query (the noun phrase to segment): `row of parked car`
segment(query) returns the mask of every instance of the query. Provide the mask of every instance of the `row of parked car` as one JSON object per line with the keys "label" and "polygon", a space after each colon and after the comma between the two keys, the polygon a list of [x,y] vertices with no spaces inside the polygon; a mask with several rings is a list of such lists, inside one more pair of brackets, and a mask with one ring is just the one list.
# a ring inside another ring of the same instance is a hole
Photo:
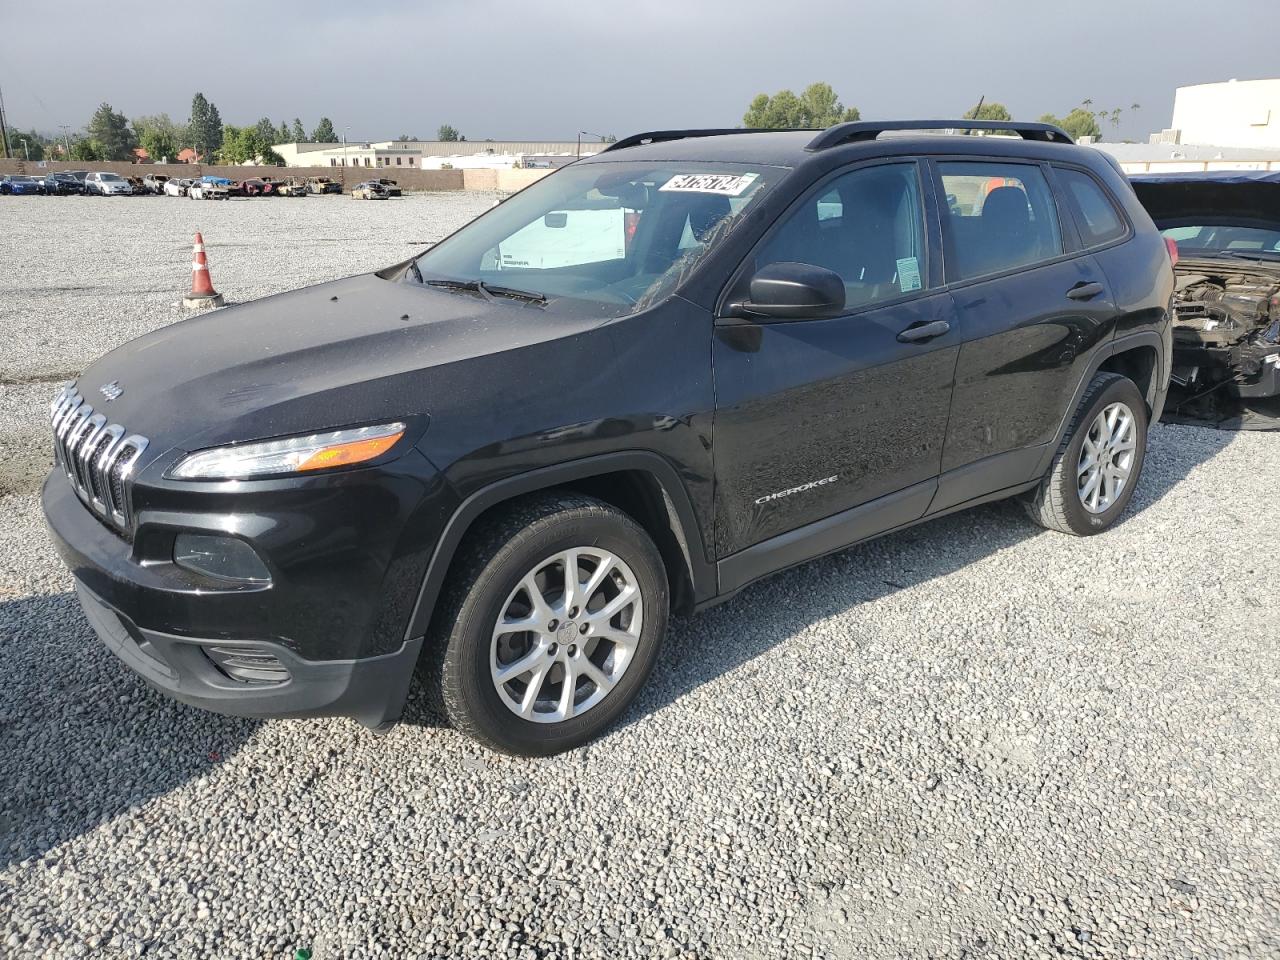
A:
{"label": "row of parked car", "polygon": [[[291,177],[281,180],[269,178],[249,178],[241,181],[210,175],[194,178],[173,178],[160,174],[149,174],[143,177],[126,177],[110,172],[67,171],[49,173],[42,177],[15,175],[0,176],[0,195],[148,195],[183,196],[195,199],[223,199],[233,197],[296,197],[342,193],[342,186],[338,181],[323,177]],[[357,184],[351,195],[358,199],[381,199],[402,195],[396,180],[377,178]]]}

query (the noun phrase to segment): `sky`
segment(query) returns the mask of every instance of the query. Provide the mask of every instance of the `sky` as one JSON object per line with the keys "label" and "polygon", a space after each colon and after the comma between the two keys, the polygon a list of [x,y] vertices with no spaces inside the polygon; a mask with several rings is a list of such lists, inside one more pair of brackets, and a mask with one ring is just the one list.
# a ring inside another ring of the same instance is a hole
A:
{"label": "sky", "polygon": [[0,88],[10,126],[53,132],[63,123],[80,130],[104,100],[129,117],[162,113],[185,121],[196,90],[212,101],[228,124],[301,119],[309,132],[323,115],[352,141],[391,139],[401,134],[432,139],[439,124],[451,123],[470,139],[573,139],[579,131],[616,136],[651,129],[739,125],[752,96],[824,80],[866,119],[957,117],[983,97],[1004,103],[1018,120],[1067,112],[1087,97],[1099,108],[1125,107],[1121,128],[1103,127],[1108,139],[1139,139],[1169,124],[1177,85],[1279,75],[1280,0],[1234,0],[1228,7],[1199,0],[843,0],[574,0],[377,0],[283,4],[229,0],[179,11],[153,2],[68,0],[57,4],[57,27],[50,28],[47,5],[6,0],[0,35]]}

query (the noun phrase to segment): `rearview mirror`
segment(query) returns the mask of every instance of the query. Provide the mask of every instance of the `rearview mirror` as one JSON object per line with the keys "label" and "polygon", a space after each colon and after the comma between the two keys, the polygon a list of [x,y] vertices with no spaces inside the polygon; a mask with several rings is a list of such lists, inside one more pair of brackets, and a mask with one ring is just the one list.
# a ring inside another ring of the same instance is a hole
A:
{"label": "rearview mirror", "polygon": [[544,215],[543,221],[546,228],[564,228],[567,224],[567,212],[551,212]]}
{"label": "rearview mirror", "polygon": [[845,288],[842,278],[833,271],[815,265],[793,262],[779,262],[765,266],[756,273],[749,285],[749,301],[739,305],[739,312],[776,320],[802,320],[830,318],[841,314],[845,307]]}

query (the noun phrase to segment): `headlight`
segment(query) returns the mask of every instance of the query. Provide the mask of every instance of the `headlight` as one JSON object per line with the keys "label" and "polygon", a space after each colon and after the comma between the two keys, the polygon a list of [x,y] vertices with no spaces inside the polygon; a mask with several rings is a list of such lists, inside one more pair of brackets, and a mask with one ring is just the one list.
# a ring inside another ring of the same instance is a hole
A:
{"label": "headlight", "polygon": [[171,478],[208,480],[247,479],[265,476],[306,472],[356,464],[376,458],[390,449],[404,435],[406,424],[398,422],[385,425],[362,427],[254,443],[208,449],[187,455],[168,473]]}

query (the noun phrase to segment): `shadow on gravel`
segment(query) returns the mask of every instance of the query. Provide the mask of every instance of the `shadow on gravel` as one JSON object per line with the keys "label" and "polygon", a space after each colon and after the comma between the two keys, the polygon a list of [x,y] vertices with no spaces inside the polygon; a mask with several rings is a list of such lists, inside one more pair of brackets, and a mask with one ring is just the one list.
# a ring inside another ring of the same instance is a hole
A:
{"label": "shadow on gravel", "polygon": [[[702,614],[673,622],[664,656],[660,658],[649,683],[620,723],[627,726],[763,653],[811,625],[895,592],[932,581],[1035,536],[1065,536],[1034,525],[1018,501],[1011,500],[978,507],[925,523],[805,564],[757,582],[729,601]],[[1139,519],[1144,511],[1171,493],[1179,481],[1234,441],[1232,433],[1161,425],[1153,429],[1143,473],[1137,491],[1118,527]]]}
{"label": "shadow on gravel", "polygon": [[7,679],[0,708],[0,868],[43,853],[205,773],[232,754],[251,736],[259,721],[220,717],[173,702],[146,686],[105,648],[87,623],[72,592],[48,596],[36,596],[0,603],[0,656]]}

